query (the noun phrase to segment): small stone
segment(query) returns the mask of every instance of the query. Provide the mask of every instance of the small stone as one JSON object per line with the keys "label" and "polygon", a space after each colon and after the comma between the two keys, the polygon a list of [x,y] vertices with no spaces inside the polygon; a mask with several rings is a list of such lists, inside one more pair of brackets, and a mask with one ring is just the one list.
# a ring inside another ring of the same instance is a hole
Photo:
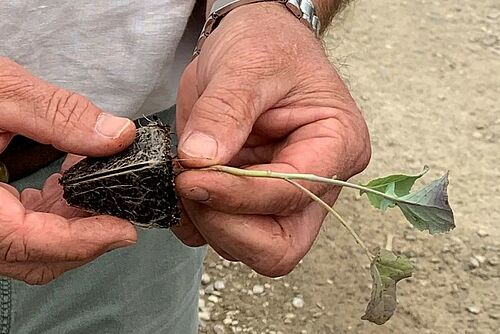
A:
{"label": "small stone", "polygon": [[205,285],[209,284],[211,280],[210,276],[206,273],[203,273],[201,279],[202,284]]}
{"label": "small stone", "polygon": [[334,280],[328,279],[327,278],[327,282],[329,285],[333,285],[334,282],[332,281]]}
{"label": "small stone", "polygon": [[481,230],[479,230],[476,232],[479,237],[483,238],[489,236],[489,233],[487,231]]}
{"label": "small stone", "polygon": [[215,268],[220,271],[221,270],[223,269],[223,266],[219,264],[217,264]]}
{"label": "small stone", "polygon": [[230,267],[231,262],[227,260],[224,259],[222,262],[223,267]]}
{"label": "small stone", "polygon": [[317,312],[313,314],[313,318],[318,318],[322,316],[323,314],[323,312]]}
{"label": "small stone", "polygon": [[216,304],[219,302],[219,298],[218,297],[214,295],[210,295],[207,299],[209,299],[207,300],[213,303]]}
{"label": "small stone", "polygon": [[486,261],[486,257],[480,255],[476,255],[474,256],[477,261],[481,264],[485,263]]}
{"label": "small stone", "polygon": [[301,308],[304,307],[304,302],[302,298],[298,297],[294,297],[292,301],[292,303],[293,307],[297,308]]}
{"label": "small stone", "polygon": [[489,317],[492,319],[496,319],[494,320],[500,319],[500,313],[492,314],[494,313],[490,314],[489,313]]}
{"label": "small stone", "polygon": [[487,18],[494,20],[498,19],[499,17],[500,19],[500,10],[495,11],[494,9],[493,11],[492,11],[487,14]]}
{"label": "small stone", "polygon": [[207,311],[202,311],[204,312],[199,312],[199,318],[204,321],[210,321],[210,313]]}
{"label": "small stone", "polygon": [[483,134],[482,133],[478,131],[474,131],[472,134],[472,137],[476,139],[479,139],[483,137]]}
{"label": "small stone", "polygon": [[254,285],[252,289],[253,294],[262,294],[264,291],[264,286],[260,285]]}
{"label": "small stone", "polygon": [[309,333],[305,330],[301,330],[300,334],[301,333],[302,334],[306,334]]}
{"label": "small stone", "polygon": [[204,309],[205,307],[205,300],[200,298],[199,301],[199,309]]}
{"label": "small stone", "polygon": [[215,290],[219,290],[219,291],[224,289],[225,288],[225,284],[224,281],[222,281],[218,280],[220,281],[215,281],[214,284],[214,288]]}
{"label": "small stone", "polygon": [[225,329],[223,325],[219,324],[216,324],[213,328],[214,332],[217,334],[223,334],[225,333]]}
{"label": "small stone", "polygon": [[469,262],[469,267],[472,269],[478,268],[480,265],[479,261],[476,258],[472,257]]}
{"label": "small stone", "polygon": [[271,285],[269,283],[265,283],[264,286],[266,289],[270,289],[271,287]]}
{"label": "small stone", "polygon": [[405,237],[405,240],[409,241],[413,241],[417,240],[416,236],[409,234],[408,233]]}
{"label": "small stone", "polygon": [[493,257],[489,259],[488,260],[488,264],[491,266],[497,266],[499,263],[499,259],[497,257]]}
{"label": "small stone", "polygon": [[435,257],[431,259],[431,262],[434,263],[439,263],[440,261],[440,259]]}
{"label": "small stone", "polygon": [[214,284],[211,284],[207,286],[204,291],[205,291],[205,294],[213,294],[214,290],[215,292],[213,285]]}
{"label": "small stone", "polygon": [[479,314],[480,312],[480,308],[476,306],[470,306],[466,308],[469,313],[475,314]]}

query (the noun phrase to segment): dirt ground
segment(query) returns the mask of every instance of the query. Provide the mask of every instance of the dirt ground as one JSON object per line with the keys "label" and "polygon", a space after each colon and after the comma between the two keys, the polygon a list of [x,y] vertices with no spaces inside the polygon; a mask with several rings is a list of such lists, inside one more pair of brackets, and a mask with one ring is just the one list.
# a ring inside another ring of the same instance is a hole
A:
{"label": "dirt ground", "polygon": [[293,273],[279,280],[260,277],[244,266],[223,261],[213,253],[207,257],[204,290],[199,294],[202,301],[200,314],[203,319],[202,333],[396,333],[498,333],[500,326],[500,113],[500,3],[496,0],[416,0],[410,1],[390,0],[359,1],[344,14],[326,40],[333,61],[345,79],[366,116],[373,142],[373,158],[367,170],[355,179],[361,181],[395,172],[418,172],[426,164],[432,168],[425,180],[433,179],[450,170],[450,203],[455,211],[457,228],[451,234],[434,237],[413,230],[398,212],[378,213],[351,190],[344,190],[336,207],[372,247],[385,245],[388,234],[394,234],[394,248],[417,263],[414,277],[399,284],[399,305],[396,315],[383,327],[360,320],[370,293],[370,277],[366,258],[344,229],[334,219],[327,221],[313,249]]}

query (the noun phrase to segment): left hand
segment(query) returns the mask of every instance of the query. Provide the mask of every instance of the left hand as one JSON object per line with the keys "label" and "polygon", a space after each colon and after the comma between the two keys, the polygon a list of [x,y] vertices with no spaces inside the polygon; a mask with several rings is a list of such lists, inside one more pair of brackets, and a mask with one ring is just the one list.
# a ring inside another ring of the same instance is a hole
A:
{"label": "left hand", "polygon": [[[207,40],[200,55],[187,68],[182,78],[177,104],[177,130],[180,137],[179,156],[184,167],[191,168],[222,164],[253,169],[297,173],[311,173],[327,177],[336,176],[341,179],[347,179],[363,170],[369,161],[371,152],[367,127],[361,114],[345,86],[330,64],[320,43],[311,32],[280,4],[268,3],[243,6],[231,12]],[[221,173],[202,171],[186,171],[178,176],[176,182],[185,210],[181,226],[174,228],[174,232],[186,245],[199,246],[207,242],[221,255],[230,260],[242,261],[261,274],[269,276],[281,276],[291,271],[311,248],[327,212],[287,182],[278,180],[237,177]],[[325,185],[301,182],[305,186],[332,206],[341,189]]]}

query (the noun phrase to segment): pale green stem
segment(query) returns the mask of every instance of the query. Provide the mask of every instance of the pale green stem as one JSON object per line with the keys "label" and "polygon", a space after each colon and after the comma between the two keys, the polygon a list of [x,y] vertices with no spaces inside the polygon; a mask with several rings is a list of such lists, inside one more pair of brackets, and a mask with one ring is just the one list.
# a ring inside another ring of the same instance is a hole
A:
{"label": "pale green stem", "polygon": [[219,165],[215,165],[201,170],[219,171],[238,176],[269,178],[288,180],[304,180],[308,181],[328,184],[356,189],[361,191],[374,194],[393,201],[399,201],[400,199],[394,197],[378,191],[359,185],[336,179],[332,179],[318,176],[313,174],[304,174],[284,173],[269,171],[248,170]]}
{"label": "pale green stem", "polygon": [[304,192],[315,201],[325,208],[329,212],[334,215],[349,232],[353,236],[356,241],[363,249],[368,257],[371,263],[375,257],[369,250],[362,240],[359,236],[352,228],[343,218],[340,214],[325,202],[309,190],[298,183],[294,181],[289,179],[284,179]]}

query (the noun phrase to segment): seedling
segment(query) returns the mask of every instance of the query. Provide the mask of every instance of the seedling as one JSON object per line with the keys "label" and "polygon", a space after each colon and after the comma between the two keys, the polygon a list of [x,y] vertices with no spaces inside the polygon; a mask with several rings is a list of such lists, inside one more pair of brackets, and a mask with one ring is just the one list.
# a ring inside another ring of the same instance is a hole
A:
{"label": "seedling", "polygon": [[[178,222],[180,213],[174,188],[174,159],[172,154],[169,128],[156,122],[138,129],[137,137],[131,147],[119,154],[109,158],[88,158],[69,169],[60,181],[64,188],[64,196],[69,204],[97,213],[111,214],[128,220],[142,227],[170,227]],[[428,172],[427,166],[417,175],[397,174],[375,179],[363,185],[310,174],[296,174],[249,170],[225,166],[212,166],[203,170],[226,173],[241,177],[274,178],[290,183],[305,193],[331,213],[346,228],[363,250],[371,264],[371,274],[373,282],[371,297],[362,319],[381,325],[390,319],[396,308],[396,285],[400,280],[410,277],[414,269],[408,259],[393,253],[392,249],[382,249],[372,252],[347,222],[330,206],[295,180],[318,182],[358,190],[361,195],[366,194],[372,206],[383,211],[397,206],[409,223],[419,230],[435,234],[447,232],[455,227],[453,212],[449,206],[447,193],[448,179],[447,174],[419,190],[411,192],[414,182]]]}

